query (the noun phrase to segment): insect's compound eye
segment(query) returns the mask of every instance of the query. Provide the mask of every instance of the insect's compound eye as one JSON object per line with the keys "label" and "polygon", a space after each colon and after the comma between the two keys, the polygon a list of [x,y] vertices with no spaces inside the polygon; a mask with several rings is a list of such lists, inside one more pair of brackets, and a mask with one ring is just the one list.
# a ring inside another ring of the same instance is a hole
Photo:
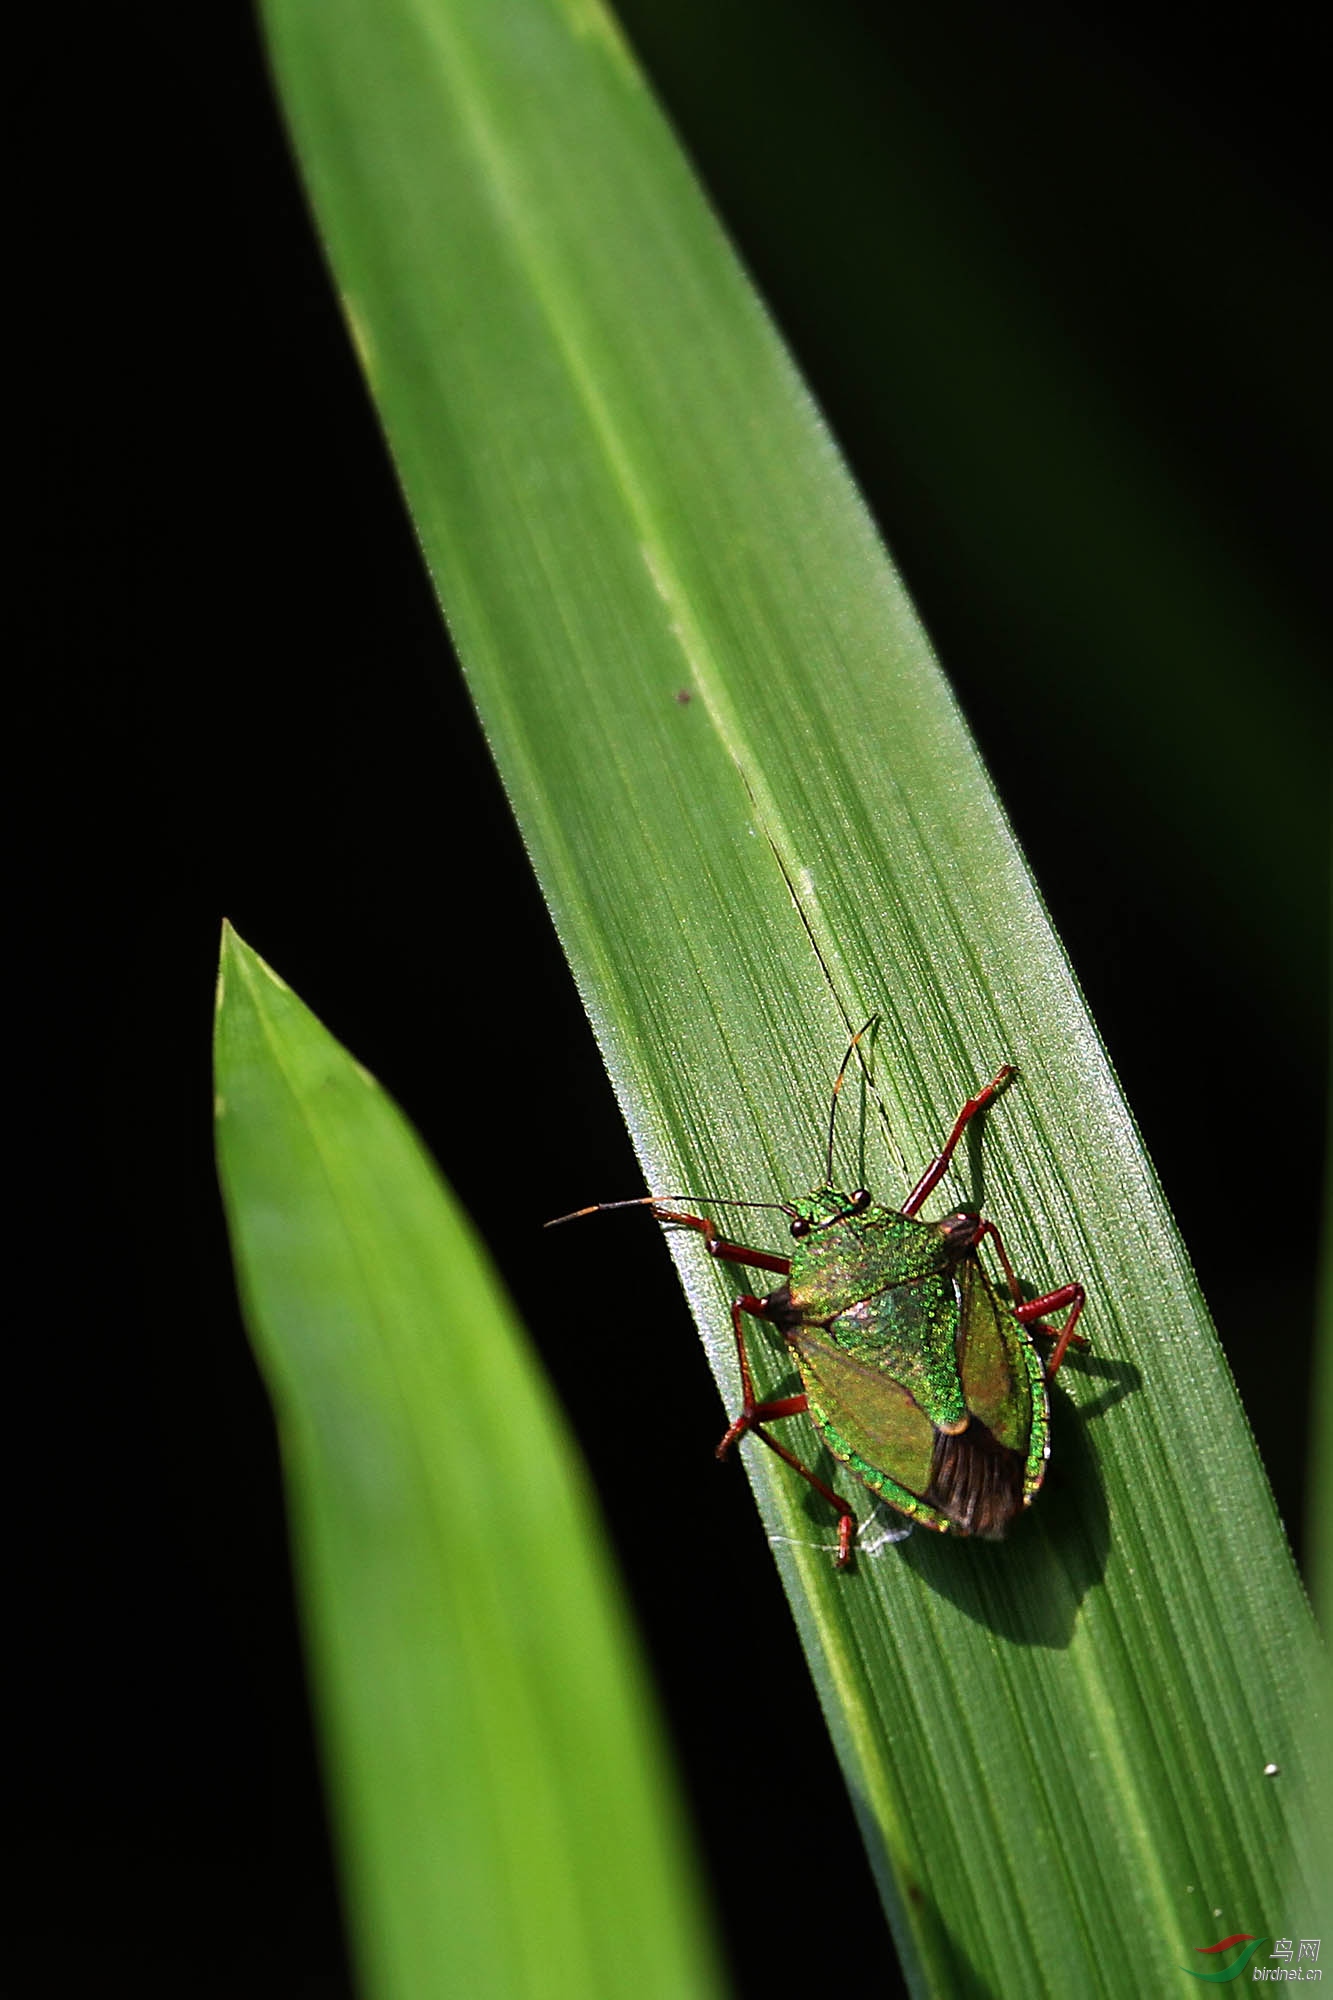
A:
{"label": "insect's compound eye", "polygon": [[807,1218],[798,1216],[791,1222],[790,1233],[793,1238],[798,1240],[805,1237],[810,1233],[811,1223]]}
{"label": "insect's compound eye", "polygon": [[863,1188],[853,1191],[850,1200],[851,1209],[856,1213],[864,1213],[872,1203],[872,1196],[869,1190]]}

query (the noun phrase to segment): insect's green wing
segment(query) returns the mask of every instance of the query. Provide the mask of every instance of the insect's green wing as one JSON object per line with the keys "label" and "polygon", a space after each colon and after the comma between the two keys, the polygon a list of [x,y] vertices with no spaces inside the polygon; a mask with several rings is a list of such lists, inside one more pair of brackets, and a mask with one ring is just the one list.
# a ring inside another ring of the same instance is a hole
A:
{"label": "insect's green wing", "polygon": [[803,1327],[788,1336],[808,1399],[810,1415],[830,1451],[852,1469],[872,1491],[915,1520],[944,1532],[950,1523],[923,1498],[930,1485],[936,1433],[933,1424],[903,1386],[872,1361],[846,1352],[820,1327]]}
{"label": "insect's green wing", "polygon": [[973,1257],[966,1259],[959,1270],[961,1307],[958,1359],[968,1412],[982,1420],[1001,1443],[1024,1455],[1023,1499],[1028,1501],[1041,1484],[1049,1451],[1049,1420],[1045,1370],[1032,1339],[998,1297],[980,1263]]}

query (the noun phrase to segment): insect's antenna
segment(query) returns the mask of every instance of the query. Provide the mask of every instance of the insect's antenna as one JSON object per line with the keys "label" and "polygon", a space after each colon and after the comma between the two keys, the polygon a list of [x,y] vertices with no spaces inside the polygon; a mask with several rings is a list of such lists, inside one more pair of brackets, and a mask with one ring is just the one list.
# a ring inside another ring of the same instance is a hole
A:
{"label": "insect's antenna", "polygon": [[661,1198],[673,1201],[696,1201],[706,1206],[735,1206],[780,1212],[791,1218],[795,1218],[796,1210],[786,1203],[761,1201],[749,1199],[728,1198],[705,1195],[683,1195]]}
{"label": "insect's antenna", "polygon": [[[845,1028],[850,1032],[850,1017],[791,873],[774,838],[763,820],[758,801],[743,766],[737,761],[737,769],[776,864],[783,878],[797,914]],[[875,1015],[853,1039],[851,1046],[856,1049],[862,1073],[879,1112],[890,1154],[901,1170],[906,1170],[903,1155],[897,1143],[886,1107],[876,1085],[871,1067],[857,1046],[866,1029],[878,1024],[879,1017]]]}
{"label": "insect's antenna", "polygon": [[543,1224],[543,1228],[551,1228],[573,1220],[577,1220],[600,1212],[651,1204],[656,1197],[646,1196],[613,1202],[595,1203],[580,1209],[549,1220]]}
{"label": "insect's antenna", "polygon": [[836,1077],[832,1094],[828,1131],[825,1185],[831,1187],[833,1176],[833,1148],[838,1100],[852,1056],[862,1038],[875,1024],[879,1017],[873,1015],[851,1039]]}
{"label": "insect's antenna", "polygon": [[668,1203],[689,1202],[698,1203],[707,1207],[728,1206],[774,1210],[794,1219],[796,1211],[785,1203],[736,1199],[694,1194],[674,1194],[670,1195],[650,1195],[611,1202],[596,1203],[548,1221],[542,1227],[549,1228],[601,1212],[625,1209],[635,1206],[660,1206]]}
{"label": "insect's antenna", "polygon": [[889,1151],[896,1162],[902,1165],[902,1155],[895,1138],[891,1121],[875,1080],[872,1063],[858,1046],[862,1038],[869,1033],[869,1040],[872,1051],[876,1033],[881,1023],[881,1017],[877,1015],[871,1017],[853,1043],[864,1080],[879,1113]]}

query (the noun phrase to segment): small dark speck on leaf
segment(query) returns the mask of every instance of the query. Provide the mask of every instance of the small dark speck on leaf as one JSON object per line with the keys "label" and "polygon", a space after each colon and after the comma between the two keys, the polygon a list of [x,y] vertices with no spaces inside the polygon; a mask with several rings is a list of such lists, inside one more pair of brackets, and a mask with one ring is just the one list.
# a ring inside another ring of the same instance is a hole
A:
{"label": "small dark speck on leaf", "polygon": [[693,694],[691,690],[687,688],[681,688],[674,694],[674,700],[678,705],[685,706],[689,704],[693,698]]}

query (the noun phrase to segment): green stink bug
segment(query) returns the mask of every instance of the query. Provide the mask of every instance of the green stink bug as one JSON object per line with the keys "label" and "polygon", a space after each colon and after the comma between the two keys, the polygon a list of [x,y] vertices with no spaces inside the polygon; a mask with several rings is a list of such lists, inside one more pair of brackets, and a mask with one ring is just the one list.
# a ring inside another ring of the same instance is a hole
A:
{"label": "green stink bug", "polygon": [[[1007,1065],[963,1106],[942,1149],[897,1210],[877,1203],[865,1188],[842,1193],[833,1182],[833,1130],[838,1094],[859,1035],[852,1040],[835,1081],[825,1181],[807,1197],[788,1204],[742,1203],[724,1205],[776,1207],[788,1216],[794,1248],[788,1259],[720,1237],[709,1217],[678,1210],[659,1197],[593,1205],[577,1215],[642,1204],[665,1224],[698,1230],[715,1258],[775,1273],[784,1281],[764,1297],[741,1295],[731,1308],[744,1403],[718,1448],[719,1459],[747,1432],[758,1438],[811,1484],[838,1512],[837,1567],[850,1562],[857,1524],[853,1507],[764,1428],[771,1421],[807,1412],[826,1446],[876,1494],[914,1521],[938,1531],[997,1540],[1042,1484],[1049,1447],[1048,1383],[1064,1359],[1086,1299],[1082,1284],[1072,1283],[1025,1301],[996,1226],[973,1211],[957,1210],[934,1222],[921,1221],[918,1210],[946,1173],[962,1134],[1016,1073]],[[742,1321],[746,1315],[772,1324],[786,1341],[801,1377],[802,1394],[771,1401],[756,1400]],[[988,1238],[1000,1263],[1010,1296],[1003,1301],[979,1259],[980,1244]],[[1043,1364],[1032,1335],[1054,1339],[1050,1359]],[[1043,1324],[1048,1314],[1068,1313],[1058,1330]]]}

